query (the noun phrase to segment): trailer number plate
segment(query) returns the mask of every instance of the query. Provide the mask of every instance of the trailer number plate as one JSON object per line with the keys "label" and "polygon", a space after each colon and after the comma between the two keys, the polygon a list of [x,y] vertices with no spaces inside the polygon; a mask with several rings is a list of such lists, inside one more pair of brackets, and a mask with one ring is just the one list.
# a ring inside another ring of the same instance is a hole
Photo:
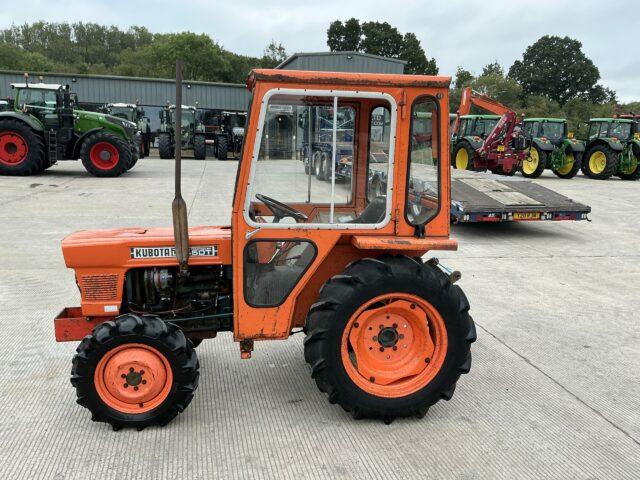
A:
{"label": "trailer number plate", "polygon": [[[161,246],[159,247],[131,247],[130,252],[132,259],[167,258],[174,258],[176,255],[176,251],[174,246]],[[192,257],[213,257],[217,256],[217,248],[216,244],[211,246],[191,246],[189,255]]]}
{"label": "trailer number plate", "polygon": [[516,220],[539,220],[540,218],[540,213],[538,212],[517,212],[513,213],[513,219]]}

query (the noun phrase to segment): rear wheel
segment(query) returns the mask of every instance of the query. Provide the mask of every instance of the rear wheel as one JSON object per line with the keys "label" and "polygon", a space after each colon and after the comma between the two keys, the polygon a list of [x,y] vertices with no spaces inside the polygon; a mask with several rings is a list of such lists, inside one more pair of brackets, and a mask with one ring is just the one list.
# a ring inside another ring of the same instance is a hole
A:
{"label": "rear wheel", "polygon": [[591,147],[586,151],[583,160],[584,173],[591,178],[598,179],[608,179],[616,172],[618,165],[618,153],[614,151],[609,147],[603,144],[599,144]]}
{"label": "rear wheel", "polygon": [[169,159],[174,157],[174,149],[171,141],[171,137],[169,133],[160,133],[158,136],[158,145],[159,155],[161,159]]}
{"label": "rear wheel", "polygon": [[338,403],[356,418],[366,417],[379,418],[389,422],[397,417],[425,415],[429,407],[442,398],[449,400],[453,394],[459,375],[469,371],[471,363],[470,344],[476,339],[474,323],[468,313],[469,305],[463,292],[434,267],[404,256],[384,256],[379,259],[364,259],[353,263],[340,275],[335,276],[323,286],[317,303],[313,305],[307,319],[305,345],[305,359],[311,366],[312,375],[319,389],[328,394],[330,403]]}
{"label": "rear wheel", "polygon": [[0,174],[5,175],[9,175],[24,176],[39,173],[50,166],[46,159],[45,154],[44,142],[42,136],[20,121],[11,119],[0,122]]}
{"label": "rear wheel", "polygon": [[538,149],[534,146],[532,146],[526,150],[527,155],[522,163],[521,172],[524,177],[529,178],[537,178],[541,176],[546,167],[547,153]]}
{"label": "rear wheel", "polygon": [[566,161],[565,165],[557,169],[552,170],[554,174],[560,178],[566,179],[570,179],[576,176],[581,167],[580,154],[575,152],[567,151],[566,154]]}
{"label": "rear wheel", "polygon": [[218,136],[217,141],[218,142],[217,147],[217,158],[220,160],[226,160],[228,156],[228,141],[227,137],[223,136]]}
{"label": "rear wheel", "polygon": [[202,160],[206,159],[206,140],[204,135],[194,135],[194,158],[198,160]]}
{"label": "rear wheel", "polygon": [[464,170],[474,170],[474,160],[475,152],[469,143],[465,142],[461,142],[456,145],[452,157],[452,166],[457,169]]}
{"label": "rear wheel", "polygon": [[115,320],[98,325],[91,334],[84,338],[78,347],[72,364],[71,383],[76,389],[78,403],[91,411],[92,420],[109,423],[116,429],[123,427],[136,427],[140,429],[153,424],[165,425],[188,406],[198,385],[199,373],[199,363],[192,345],[178,328],[153,316],[139,316],[127,314]]}
{"label": "rear wheel", "polygon": [[117,177],[132,167],[133,156],[130,145],[121,138],[109,132],[102,131],[92,134],[83,141],[80,151],[80,155],[83,164],[86,170],[93,175],[99,177]]}

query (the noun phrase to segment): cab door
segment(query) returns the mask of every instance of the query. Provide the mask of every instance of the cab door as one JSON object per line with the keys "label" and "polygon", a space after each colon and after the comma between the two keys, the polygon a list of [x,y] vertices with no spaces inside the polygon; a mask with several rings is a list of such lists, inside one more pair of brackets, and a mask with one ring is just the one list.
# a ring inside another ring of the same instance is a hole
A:
{"label": "cab door", "polygon": [[[234,329],[236,340],[267,338],[284,338],[290,334],[294,307],[297,301],[309,302],[309,298],[300,298],[300,293],[321,264],[325,264],[329,254],[336,265],[345,260],[340,257],[343,247],[336,246],[346,234],[356,232],[393,233],[394,226],[391,220],[392,184],[387,185],[384,194],[366,198],[367,157],[370,149],[369,138],[374,110],[385,105],[390,113],[389,128],[392,133],[396,131],[397,99],[390,93],[325,89],[270,88],[266,85],[257,85],[253,94],[259,109],[252,110],[234,204],[233,228],[235,312]],[[386,136],[387,145],[376,144],[375,152],[387,152],[389,159],[384,165],[386,177],[393,178],[393,160],[395,153],[395,135]],[[286,130],[279,130],[278,142],[271,142],[270,133],[275,131],[272,122],[283,123],[283,115],[291,126],[285,139]],[[283,143],[289,144],[291,148],[282,148]]]}

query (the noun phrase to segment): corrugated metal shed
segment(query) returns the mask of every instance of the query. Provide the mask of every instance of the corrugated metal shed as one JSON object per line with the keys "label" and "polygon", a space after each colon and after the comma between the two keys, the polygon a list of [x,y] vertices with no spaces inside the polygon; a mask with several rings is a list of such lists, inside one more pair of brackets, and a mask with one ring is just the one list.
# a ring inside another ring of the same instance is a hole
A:
{"label": "corrugated metal shed", "polygon": [[314,52],[310,53],[295,53],[275,68],[295,70],[310,70],[344,72],[379,73],[403,74],[406,61],[357,52]]}
{"label": "corrugated metal shed", "polygon": [[[37,83],[39,75],[43,75],[45,83],[69,84],[72,91],[78,94],[79,101],[85,103],[102,103],[125,102],[132,103],[139,100],[142,105],[162,106],[168,101],[174,104],[175,96],[175,82],[170,79],[145,78],[98,75],[63,74],[30,72],[30,81]],[[186,80],[184,84],[183,103],[190,104],[197,102],[201,108],[235,110],[246,110],[249,99],[249,93],[245,86],[240,84],[218,83],[191,81]],[[11,71],[0,71],[0,98],[13,97],[10,84],[24,82],[23,72]]]}

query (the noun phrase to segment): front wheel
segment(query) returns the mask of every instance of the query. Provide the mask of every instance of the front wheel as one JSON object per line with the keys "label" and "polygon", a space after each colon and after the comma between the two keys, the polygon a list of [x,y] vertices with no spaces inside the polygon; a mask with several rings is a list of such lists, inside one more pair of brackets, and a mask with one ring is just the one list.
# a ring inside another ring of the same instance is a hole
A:
{"label": "front wheel", "polygon": [[580,154],[575,152],[567,151],[566,154],[565,164],[561,167],[557,169],[552,170],[554,174],[560,178],[565,179],[570,179],[576,176],[578,172],[581,168],[581,159]]}
{"label": "front wheel", "polygon": [[92,420],[111,424],[115,430],[124,427],[135,427],[139,429],[156,424],[164,426],[188,406],[198,385],[199,373],[199,363],[192,344],[176,326],[164,322],[158,317],[126,314],[113,321],[109,321],[96,326],[91,334],[83,339],[73,360],[71,383],[76,389],[78,403],[91,411]]}
{"label": "front wheel", "polygon": [[217,156],[218,160],[227,160],[228,154],[228,142],[227,138],[223,136],[219,136],[217,139]]}
{"label": "front wheel", "polygon": [[526,150],[527,155],[522,164],[521,171],[522,175],[527,178],[537,178],[541,176],[546,167],[547,157],[547,153],[541,150],[539,150],[534,146],[532,146]]}
{"label": "front wheel", "polygon": [[640,156],[635,154],[632,150],[629,154],[630,156],[627,162],[625,162],[625,165],[620,167],[615,175],[624,180],[638,180],[640,177]]}
{"label": "front wheel", "polygon": [[174,157],[174,148],[172,144],[171,137],[170,133],[160,133],[158,136],[158,147],[159,155],[161,159],[169,159]]}
{"label": "front wheel", "polygon": [[83,141],[80,151],[80,156],[85,169],[91,174],[97,177],[118,177],[132,166],[132,150],[129,144],[119,137],[111,133],[104,131],[92,134]]}
{"label": "front wheel", "polygon": [[469,305],[463,292],[436,268],[404,256],[384,256],[379,259],[368,258],[352,263],[343,273],[330,279],[320,291],[319,301],[312,306],[306,323],[305,356],[318,388],[328,394],[330,403],[338,403],[356,418],[366,417],[383,419],[387,423],[397,417],[414,416],[422,417],[430,407],[441,399],[449,400],[452,396],[459,376],[469,371],[471,363],[470,345],[476,338],[475,327],[468,312]]}

